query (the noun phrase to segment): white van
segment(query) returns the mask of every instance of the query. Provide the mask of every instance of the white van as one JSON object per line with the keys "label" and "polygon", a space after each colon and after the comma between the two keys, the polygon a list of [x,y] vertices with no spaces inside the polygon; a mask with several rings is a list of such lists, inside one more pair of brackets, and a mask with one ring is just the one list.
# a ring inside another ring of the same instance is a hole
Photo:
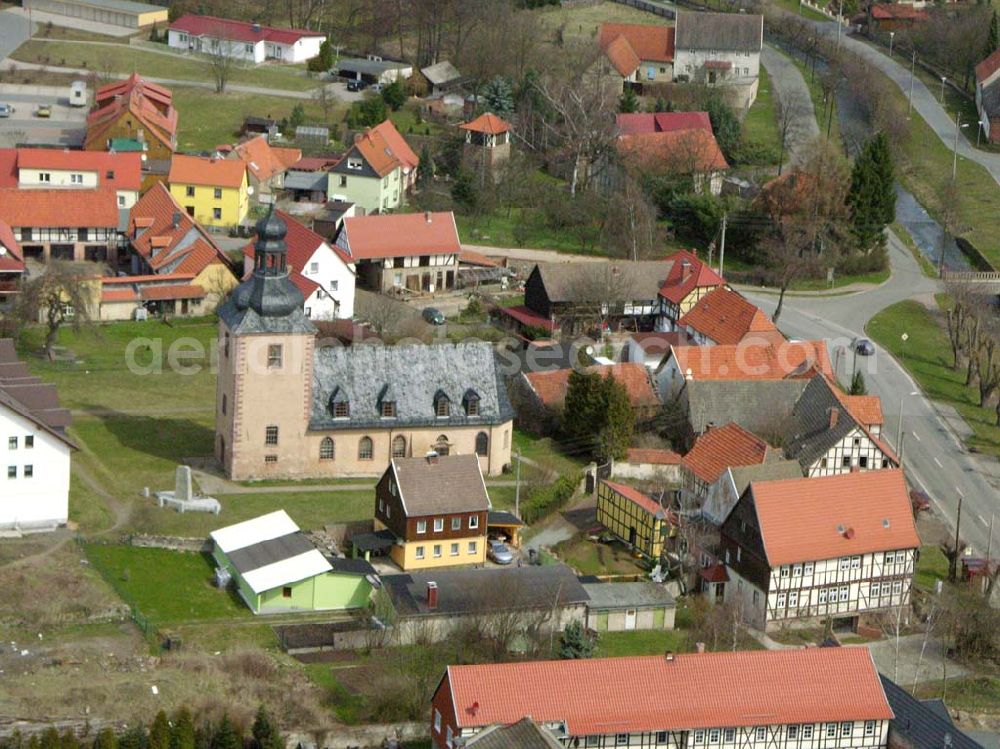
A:
{"label": "white van", "polygon": [[87,86],[85,81],[80,80],[72,82],[69,99],[70,105],[76,107],[86,107],[88,104]]}

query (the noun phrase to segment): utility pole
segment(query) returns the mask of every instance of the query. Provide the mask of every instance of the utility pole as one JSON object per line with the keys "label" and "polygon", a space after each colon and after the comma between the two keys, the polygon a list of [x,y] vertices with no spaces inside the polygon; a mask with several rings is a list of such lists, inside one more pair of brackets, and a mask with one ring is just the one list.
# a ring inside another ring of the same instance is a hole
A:
{"label": "utility pole", "polygon": [[958,500],[954,551],[949,572],[949,578],[951,582],[955,582],[957,578],[960,549],[959,551],[961,518],[962,510],[963,496],[960,492]]}
{"label": "utility pole", "polygon": [[993,533],[993,529],[995,517],[995,513],[991,513],[991,517],[989,527],[989,534],[987,546],[986,557],[988,565],[989,567],[989,563],[991,552]]}
{"label": "utility pole", "polygon": [[720,245],[719,266],[719,275],[723,277],[726,235],[728,214],[724,212],[722,221]]}
{"label": "utility pole", "polygon": [[956,126],[953,153],[953,162],[952,181],[954,182],[957,177],[957,159],[958,155],[957,151],[959,144],[959,137],[961,125],[961,112],[956,113]]}
{"label": "utility pole", "polygon": [[515,502],[515,516],[520,518],[519,508],[520,486],[521,455],[520,448],[518,449],[515,456],[516,464],[516,471]]}
{"label": "utility pole", "polygon": [[915,49],[912,54],[910,76],[908,100],[908,113],[907,118],[909,119],[912,113],[912,108],[913,88],[915,68],[916,53]]}
{"label": "utility pole", "polygon": [[838,24],[837,44],[836,47],[839,52],[841,44],[842,24],[842,18],[843,0],[840,1],[838,8],[837,24]]}

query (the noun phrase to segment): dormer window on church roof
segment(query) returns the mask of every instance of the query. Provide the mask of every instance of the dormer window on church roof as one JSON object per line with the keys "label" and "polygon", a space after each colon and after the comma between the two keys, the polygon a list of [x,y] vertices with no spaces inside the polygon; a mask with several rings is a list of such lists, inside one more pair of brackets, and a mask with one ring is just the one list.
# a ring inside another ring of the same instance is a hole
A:
{"label": "dormer window on church roof", "polygon": [[435,415],[440,418],[447,417],[450,415],[450,400],[446,394],[442,391],[438,390],[434,397],[434,407]]}
{"label": "dormer window on church roof", "polygon": [[378,404],[379,413],[382,418],[395,418],[397,414],[395,393],[391,385],[385,385],[382,389],[379,395]]}
{"label": "dormer window on church roof", "polygon": [[329,404],[329,411],[334,418],[349,418],[350,414],[350,403],[346,393],[343,388],[336,387],[330,397]]}
{"label": "dormer window on church roof", "polygon": [[463,398],[463,404],[465,412],[467,416],[477,416],[480,412],[480,397],[476,391],[470,388],[465,394]]}

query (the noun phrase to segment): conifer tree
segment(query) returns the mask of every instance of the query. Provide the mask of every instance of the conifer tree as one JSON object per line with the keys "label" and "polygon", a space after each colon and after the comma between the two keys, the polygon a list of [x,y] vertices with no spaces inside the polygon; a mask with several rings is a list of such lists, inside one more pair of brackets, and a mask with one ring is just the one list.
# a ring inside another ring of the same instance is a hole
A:
{"label": "conifer tree", "polygon": [[254,739],[255,749],[284,749],[284,740],[275,724],[262,704],[258,709],[252,728],[252,734]]}
{"label": "conifer tree", "polygon": [[631,87],[627,87],[623,92],[619,100],[619,111],[622,113],[635,113],[639,107],[639,101],[634,91]]}
{"label": "conifer tree", "polygon": [[861,249],[866,252],[884,244],[884,228],[894,220],[896,199],[894,171],[888,140],[881,131],[867,143],[852,167],[851,183],[846,200],[851,216],[852,231]]}
{"label": "conifer tree", "polygon": [[983,55],[984,59],[1000,48],[1000,23],[998,19],[997,11],[994,9],[992,13],[987,40]]}
{"label": "conifer tree", "polygon": [[170,749],[170,742],[171,734],[169,722],[165,711],[161,709],[156,715],[149,729],[148,744],[149,749]]}
{"label": "conifer tree", "polygon": [[210,749],[242,749],[242,738],[230,719],[228,714],[224,714],[222,719],[213,732],[210,745]]}
{"label": "conifer tree", "polygon": [[195,749],[196,744],[195,729],[192,716],[187,707],[181,707],[175,715],[172,727],[170,733],[170,749]]}
{"label": "conifer tree", "polygon": [[579,621],[572,621],[566,625],[560,637],[559,654],[560,659],[579,659],[592,657],[593,644]]}

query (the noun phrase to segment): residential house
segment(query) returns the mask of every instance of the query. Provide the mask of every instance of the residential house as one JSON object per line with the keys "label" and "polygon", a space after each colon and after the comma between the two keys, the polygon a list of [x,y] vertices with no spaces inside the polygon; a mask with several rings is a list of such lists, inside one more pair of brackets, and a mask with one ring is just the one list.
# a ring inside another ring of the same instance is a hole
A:
{"label": "residential house", "polygon": [[485,729],[467,741],[465,746],[480,749],[561,749],[562,745],[554,738],[552,732],[534,722],[529,716],[515,723],[508,726],[498,725]]}
{"label": "residential house", "polygon": [[326,35],[317,31],[270,27],[262,24],[188,13],[178,18],[169,25],[167,33],[168,46],[175,49],[224,57],[259,64],[266,61],[293,64],[303,63],[318,55]]}
{"label": "residential house", "polygon": [[415,183],[419,159],[390,121],[386,121],[355,136],[355,141],[344,156],[328,170],[327,197],[332,200],[340,200],[354,203],[367,214],[391,211],[403,205],[406,191]]}
{"label": "residential house", "polygon": [[781,458],[781,453],[759,437],[735,423],[731,422],[724,425],[711,428],[698,437],[693,446],[684,456],[681,462],[682,484],[682,505],[686,508],[700,506],[706,497],[709,486],[715,483],[726,469],[731,467],[759,465]]}
{"label": "residential house", "polygon": [[677,327],[686,332],[696,345],[737,344],[752,335],[754,342],[781,342],[785,340],[774,324],[762,311],[738,293],[728,288],[721,287],[713,290],[697,301],[677,322]]}
{"label": "residential house", "polygon": [[[869,398],[854,400],[842,394],[834,383],[824,375],[815,375],[808,383],[792,410],[786,430],[785,451],[787,458],[797,460],[808,476],[826,476],[845,473],[898,467],[898,459],[880,435],[881,406],[876,407]],[[874,432],[872,427],[877,427],[879,433]]]}
{"label": "residential house", "polygon": [[168,178],[171,195],[183,206],[185,212],[202,225],[223,228],[240,225],[246,217],[249,210],[249,201],[247,169],[243,161],[183,155],[178,154],[173,157]]}
{"label": "residential house", "polygon": [[946,705],[939,699],[929,699],[919,700],[902,687],[884,675],[879,675],[894,718],[889,723],[888,749],[936,749],[947,744],[955,749],[985,749],[984,745],[958,727],[954,722]]}
{"label": "residential house", "polygon": [[928,21],[930,17],[926,12],[913,4],[901,3],[872,3],[868,8],[868,20],[871,30],[878,32],[889,33],[912,28]]}
{"label": "residential house", "polygon": [[611,477],[651,481],[654,480],[664,484],[680,484],[680,472],[682,456],[670,449],[662,448],[628,448],[625,459],[612,461]]}
{"label": "residential house", "polygon": [[686,414],[691,436],[697,436],[715,427],[732,422],[755,434],[784,435],[789,415],[808,384],[808,380],[798,379],[777,380],[687,380],[675,399]]}
{"label": "residential house", "polygon": [[832,377],[833,373],[825,341],[776,341],[770,338],[758,342],[753,336],[739,343],[708,346],[672,346],[656,367],[657,385],[665,400],[673,400],[688,381],[808,379],[819,373]]}
{"label": "residential house", "polygon": [[766,481],[798,478],[802,478],[802,469],[796,461],[781,459],[779,456],[757,464],[727,466],[718,477],[707,489],[697,517],[719,528],[752,481]]}
{"label": "residential house", "polygon": [[246,166],[249,182],[249,186],[253,188],[255,199],[260,200],[260,195],[271,195],[284,187],[284,178],[287,171],[301,159],[302,154],[301,149],[272,146],[266,135],[260,135],[235,145],[225,157],[242,161]]}
{"label": "residential house", "polygon": [[103,286],[101,319],[130,319],[137,308],[144,307],[153,313],[189,315],[208,314],[237,285],[237,278],[225,254],[210,235],[179,204],[163,184],[156,184],[144,194],[130,212],[126,238],[130,254],[128,262],[129,276],[102,279]]}
{"label": "residential house", "polygon": [[142,183],[141,154],[82,151],[71,151],[63,149],[23,148],[10,150],[16,153],[16,184],[12,185],[3,180],[3,186],[16,186],[22,189],[91,189],[101,187],[111,187],[115,189],[118,209],[130,209],[138,199]]}
{"label": "residential house", "polygon": [[726,587],[726,600],[741,608],[745,619],[756,628],[767,629],[788,621],[822,618],[851,621],[856,627],[861,616],[909,605],[911,587],[920,541],[915,526],[907,487],[901,471],[878,471],[835,476],[752,482],[721,527],[721,544],[731,582]]}
{"label": "residential house", "polygon": [[[131,0],[24,0],[22,7],[38,12],[54,14],[76,19],[121,27],[135,30],[167,22],[168,10],[165,6],[138,2]],[[56,25],[70,26],[78,21],[65,21]]]}
{"label": "residential house", "polygon": [[664,545],[669,537],[675,534],[677,527],[677,516],[665,506],[662,497],[658,500],[630,486],[602,479],[597,484],[597,521],[615,536],[648,559],[659,560],[665,549]]}
{"label": "residential house", "polygon": [[97,89],[95,93],[95,103],[87,117],[87,130],[84,148],[89,151],[107,151],[114,141],[137,142],[143,147],[148,159],[155,161],[170,160],[176,148],[177,112],[173,105],[171,90],[149,82],[134,73],[128,79],[108,84]]}
{"label": "residential house", "polygon": [[510,620],[516,616],[518,633],[508,645],[513,649],[523,650],[540,645],[547,646],[554,633],[561,632],[569,622],[585,623],[588,596],[573,570],[564,564],[497,567],[437,569],[382,576],[383,590],[393,612],[392,642],[399,645],[443,641],[464,628],[476,625],[489,634],[493,626],[509,627]]}
{"label": "residential house", "polygon": [[11,227],[5,222],[0,219],[0,312],[14,306],[25,269],[23,253]]}
{"label": "residential house", "polygon": [[420,69],[419,73],[427,87],[427,93],[432,96],[442,95],[461,86],[464,80],[459,70],[447,59]]}
{"label": "residential house", "polygon": [[674,28],[666,25],[650,25],[615,23],[601,23],[598,35],[598,44],[612,66],[622,78],[624,83],[671,83],[674,76]]}
{"label": "residential house", "polygon": [[492,113],[483,113],[471,121],[462,123],[457,127],[464,131],[464,140],[462,160],[463,167],[474,174],[483,175],[490,172],[510,159],[511,124]]}
{"label": "residential house", "polygon": [[413,73],[413,67],[407,63],[391,60],[387,60],[377,55],[370,54],[364,58],[340,58],[336,64],[336,72],[340,77],[372,84],[388,85],[399,79],[408,79]]}
{"label": "residential house", "polygon": [[254,614],[262,614],[359,609],[367,607],[373,588],[375,570],[364,560],[326,557],[282,509],[211,532],[212,556],[217,568],[234,581],[234,588]]}
{"label": "residential house", "polygon": [[987,140],[992,143],[1000,142],[1000,50],[996,50],[975,66],[976,87],[976,103],[979,116],[979,126]]}
{"label": "residential house", "polygon": [[55,386],[32,376],[24,363],[18,360],[13,340],[0,338],[0,449],[4,450],[4,458],[0,468],[3,501],[0,505],[0,529],[7,531],[29,532],[49,530],[66,525],[68,517],[71,454],[76,447],[65,431],[71,421],[69,409],[61,408]]}
{"label": "residential house", "polygon": [[707,191],[714,195],[721,194],[723,174],[730,167],[716,140],[710,124],[706,118],[688,127],[675,127],[670,129],[620,133],[615,140],[617,159],[613,167],[603,168],[600,172],[603,188],[608,191],[619,189],[624,174],[691,177],[695,193]]}
{"label": "residential house", "polygon": [[[656,326],[657,330],[677,332],[677,321],[690,310],[695,303],[710,292],[718,288],[727,286],[725,280],[706,263],[702,262],[692,250],[680,250],[666,258],[672,265],[665,281],[659,292],[660,308]],[[680,341],[673,345],[681,345]]]}
{"label": "residential house", "polygon": [[584,578],[583,587],[588,596],[586,625],[588,630],[598,633],[643,630],[669,630],[674,629],[676,606],[674,598],[663,584],[650,581],[622,582],[608,582]]}
{"label": "residential house", "polygon": [[335,238],[335,244],[355,265],[359,284],[380,293],[395,290],[430,293],[454,289],[459,266],[460,243],[453,213],[449,211],[348,217],[344,219],[342,226]]}
{"label": "residential house", "polygon": [[[288,266],[291,280],[304,296],[304,315],[311,320],[351,319],[354,315],[355,265],[339,246],[327,242],[322,236],[307,228],[292,216],[282,211],[275,211],[287,227],[286,241]],[[244,278],[252,274],[255,260],[255,243],[251,242],[243,249],[244,259]]]}
{"label": "residential house", "polygon": [[316,347],[316,328],[303,314],[304,296],[288,276],[285,222],[272,212],[258,223],[253,276],[238,286],[218,311],[220,356],[217,382],[215,454],[229,477],[239,480],[275,476],[295,478],[381,475],[394,453],[421,456],[434,449],[439,454],[477,454],[485,474],[496,475],[509,465],[513,415],[493,349],[487,344],[388,346]]}
{"label": "residential house", "polygon": [[[476,454],[442,455],[432,452],[423,457],[394,457],[376,487],[375,532],[385,529],[394,536],[395,541],[388,553],[391,558],[403,571],[439,567],[483,564],[486,560],[487,518],[491,505]],[[405,440],[401,440],[395,452],[406,453]]]}
{"label": "residential house", "polygon": [[0,188],[0,220],[10,228],[14,240],[20,244],[22,258],[47,262],[51,259],[61,260],[102,262],[117,256],[120,237],[119,228],[122,224],[115,187],[106,187],[78,189],[40,188],[36,189]]}
{"label": "residential house", "polygon": [[732,13],[712,13],[681,11],[676,14],[674,75],[675,79],[711,86],[727,87],[740,94],[744,108],[748,108],[756,98],[763,38],[763,15]]}
{"label": "residential house", "polygon": [[[540,433],[548,433],[560,419],[564,409],[572,367],[552,370],[534,371],[521,371],[512,383],[512,391],[517,394],[519,427]],[[648,422],[658,415],[661,403],[647,370],[642,364],[628,363],[596,365],[585,368],[584,372],[602,377],[611,377],[624,387],[638,423]]]}
{"label": "residential house", "polygon": [[[774,651],[767,650],[539,661],[449,666],[432,698],[431,735],[434,749],[448,749],[492,726],[512,724],[528,716],[553,732],[564,746],[619,747],[658,747],[678,749],[783,746],[806,741],[832,749],[886,749],[889,720],[893,717],[870,652],[865,648],[812,648]],[[739,684],[740,688],[719,688]]]}

